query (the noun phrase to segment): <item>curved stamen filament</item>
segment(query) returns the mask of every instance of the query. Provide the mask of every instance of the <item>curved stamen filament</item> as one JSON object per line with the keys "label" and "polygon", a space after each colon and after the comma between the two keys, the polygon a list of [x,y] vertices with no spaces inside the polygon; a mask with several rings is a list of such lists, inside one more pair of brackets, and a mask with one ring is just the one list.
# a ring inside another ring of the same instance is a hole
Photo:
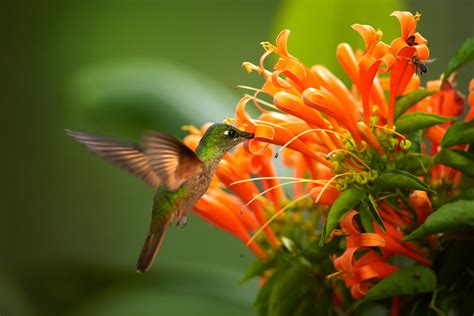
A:
{"label": "curved stamen filament", "polygon": [[250,245],[263,230],[274,220],[282,213],[295,204],[300,201],[310,196],[310,194],[308,193],[294,200],[289,203],[279,211],[277,212],[262,225],[254,234],[246,244],[246,246]]}
{"label": "curved stamen filament", "polygon": [[236,86],[235,87],[235,88],[246,89],[246,90],[255,91],[263,91],[260,89],[248,86],[242,85],[238,85]]}
{"label": "curved stamen filament", "polygon": [[355,158],[365,167],[369,170],[371,170],[369,166],[360,158],[355,155],[355,154],[347,150],[343,149],[337,149],[333,150],[327,154],[327,157],[330,157],[331,154],[337,151],[338,151],[350,154],[351,156]]}
{"label": "curved stamen filament", "polygon": [[328,181],[323,187],[322,189],[315,200],[314,204],[315,203],[316,205],[319,201],[321,197],[324,192],[329,186],[331,182],[332,182],[339,177],[347,175],[355,175],[359,173],[355,173],[351,172],[353,173],[344,173],[336,175],[329,180]]}
{"label": "curved stamen filament", "polygon": [[[241,212],[253,202],[265,194],[279,187],[281,187],[288,184],[300,183],[304,183],[313,182],[313,180],[310,180],[303,179],[299,180],[291,181],[276,185],[265,190],[254,197],[251,200],[247,202],[245,206],[241,208]],[[320,181],[324,183],[327,181]]]}
{"label": "curved stamen filament", "polygon": [[308,133],[313,132],[319,131],[331,133],[344,137],[344,135],[335,131],[319,128],[313,128],[315,129],[310,129],[300,133],[291,139],[285,144],[281,147],[275,155],[275,158],[279,157],[278,156],[278,152],[279,152],[284,149],[291,143],[298,138]]}
{"label": "curved stamen filament", "polygon": [[256,94],[252,95],[248,94],[244,94],[244,96],[248,97],[253,100],[256,105],[256,102],[261,103],[261,104],[271,108],[279,112],[281,112],[274,104],[267,102],[261,99],[256,97],[256,95],[263,91],[257,91]]}
{"label": "curved stamen filament", "polygon": [[271,180],[275,179],[280,180],[290,180],[301,181],[319,184],[325,183],[328,181],[326,180],[317,180],[300,178],[292,177],[277,176],[273,177],[259,177],[241,180],[235,181],[230,184],[230,186],[232,186],[240,183],[251,182],[261,180]]}
{"label": "curved stamen filament", "polygon": [[375,126],[377,127],[387,131],[396,135],[404,139],[406,139],[406,136],[402,134],[397,132],[393,129],[387,127],[381,126]]}

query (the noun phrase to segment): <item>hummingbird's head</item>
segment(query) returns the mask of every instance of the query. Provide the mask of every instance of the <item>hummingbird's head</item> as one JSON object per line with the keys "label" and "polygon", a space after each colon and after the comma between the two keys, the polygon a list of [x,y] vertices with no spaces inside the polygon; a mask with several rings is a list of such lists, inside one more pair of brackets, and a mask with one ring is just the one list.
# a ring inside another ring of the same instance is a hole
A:
{"label": "hummingbird's head", "polygon": [[238,129],[230,125],[222,123],[217,123],[210,126],[207,130],[203,136],[201,140],[201,145],[206,147],[208,149],[212,149],[216,156],[222,155],[232,148],[238,144],[243,142],[254,137],[254,134],[245,132]]}

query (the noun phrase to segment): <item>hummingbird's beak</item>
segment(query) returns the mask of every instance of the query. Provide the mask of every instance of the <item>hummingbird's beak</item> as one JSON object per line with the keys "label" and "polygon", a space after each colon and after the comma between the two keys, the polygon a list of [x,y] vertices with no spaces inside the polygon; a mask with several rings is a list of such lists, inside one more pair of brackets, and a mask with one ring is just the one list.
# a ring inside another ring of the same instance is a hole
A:
{"label": "hummingbird's beak", "polygon": [[254,133],[249,133],[243,132],[243,137],[247,139],[251,139],[254,138]]}

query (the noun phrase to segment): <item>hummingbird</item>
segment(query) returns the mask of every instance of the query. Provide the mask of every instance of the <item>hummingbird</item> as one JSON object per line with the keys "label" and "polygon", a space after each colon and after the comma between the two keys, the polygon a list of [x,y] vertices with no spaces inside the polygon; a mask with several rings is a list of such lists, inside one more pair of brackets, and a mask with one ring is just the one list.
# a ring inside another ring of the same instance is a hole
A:
{"label": "hummingbird", "polygon": [[153,263],[161,245],[166,231],[172,220],[176,218],[177,226],[183,228],[187,223],[187,214],[207,190],[220,161],[226,153],[236,145],[254,137],[254,134],[245,132],[227,124],[218,123],[212,125],[207,129],[194,152],[179,140],[166,134],[154,131],[145,132],[139,145],[127,141],[75,131],[66,130],[66,133],[88,149],[107,161],[136,176],[156,189],[153,202],[151,221],[148,233],[137,263],[137,273],[147,272]]}

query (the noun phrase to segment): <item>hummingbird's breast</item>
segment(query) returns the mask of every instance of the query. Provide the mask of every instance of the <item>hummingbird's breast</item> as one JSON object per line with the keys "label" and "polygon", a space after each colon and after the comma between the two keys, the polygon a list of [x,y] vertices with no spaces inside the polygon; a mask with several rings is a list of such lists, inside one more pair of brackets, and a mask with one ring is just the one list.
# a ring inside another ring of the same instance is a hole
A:
{"label": "hummingbird's breast", "polygon": [[189,201],[191,205],[190,208],[192,208],[197,201],[205,194],[210,184],[216,168],[210,168],[205,166],[202,172],[197,176],[190,179],[186,185],[187,189],[189,192]]}

